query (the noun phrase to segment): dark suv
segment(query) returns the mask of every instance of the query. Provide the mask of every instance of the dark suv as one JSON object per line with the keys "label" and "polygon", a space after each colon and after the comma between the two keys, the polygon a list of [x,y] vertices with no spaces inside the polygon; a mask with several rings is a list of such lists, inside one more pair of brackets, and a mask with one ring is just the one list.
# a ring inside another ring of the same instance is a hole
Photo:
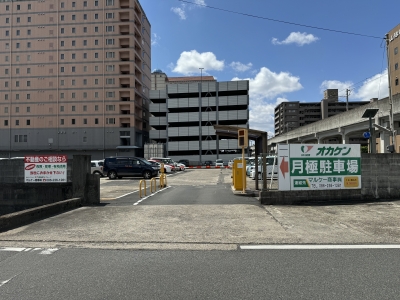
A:
{"label": "dark suv", "polygon": [[143,158],[133,157],[109,157],[104,159],[103,174],[111,179],[121,178],[124,177],[141,176],[146,179],[149,179],[153,177],[158,175],[158,169],[149,162]]}
{"label": "dark suv", "polygon": [[212,166],[213,164],[213,162],[211,161],[205,161],[204,164],[206,166]]}

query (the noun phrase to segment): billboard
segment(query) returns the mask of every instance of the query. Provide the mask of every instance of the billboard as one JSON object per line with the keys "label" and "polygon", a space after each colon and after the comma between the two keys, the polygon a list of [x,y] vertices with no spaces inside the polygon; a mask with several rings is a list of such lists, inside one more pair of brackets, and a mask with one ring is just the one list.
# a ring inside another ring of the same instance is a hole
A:
{"label": "billboard", "polygon": [[343,189],[361,189],[361,159],[360,144],[287,144],[285,145],[278,145],[279,190],[320,190]]}
{"label": "billboard", "polygon": [[67,155],[30,155],[24,157],[24,183],[62,182],[67,182]]}

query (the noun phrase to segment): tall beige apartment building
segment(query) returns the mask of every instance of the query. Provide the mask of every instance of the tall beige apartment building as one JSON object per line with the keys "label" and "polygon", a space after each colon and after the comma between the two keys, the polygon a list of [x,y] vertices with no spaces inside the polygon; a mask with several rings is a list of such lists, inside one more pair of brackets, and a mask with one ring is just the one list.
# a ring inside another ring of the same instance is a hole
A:
{"label": "tall beige apartment building", "polygon": [[23,1],[0,0],[0,157],[12,157],[35,153],[40,154],[62,153],[71,156],[75,154],[91,154],[94,160],[113,155],[143,156],[143,145],[149,138],[149,90],[151,86],[151,26],[138,0],[39,0]]}

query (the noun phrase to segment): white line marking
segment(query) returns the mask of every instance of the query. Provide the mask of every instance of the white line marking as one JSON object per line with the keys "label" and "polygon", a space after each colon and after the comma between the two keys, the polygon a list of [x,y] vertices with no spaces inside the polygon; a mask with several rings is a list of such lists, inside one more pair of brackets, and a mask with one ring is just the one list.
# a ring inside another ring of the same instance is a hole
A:
{"label": "white line marking", "polygon": [[52,254],[58,250],[60,249],[56,248],[48,248],[50,249],[46,249],[40,252],[39,254],[48,255]]}
{"label": "white line marking", "polygon": [[0,251],[6,251],[21,252],[23,251],[27,248],[8,248],[4,247],[6,248],[0,248]]}
{"label": "white line marking", "polygon": [[326,249],[400,249],[400,245],[386,245],[381,245],[241,245],[239,249],[246,250],[305,250]]}
{"label": "white line marking", "polygon": [[0,282],[0,287],[6,284],[14,278],[14,277],[11,278],[5,281]]}
{"label": "white line marking", "polygon": [[132,192],[116,197],[114,198],[117,199],[118,199],[126,196],[137,192],[139,191],[137,190]]}
{"label": "white line marking", "polygon": [[166,186],[166,187],[155,192],[139,200],[135,203],[132,205],[137,205],[148,198],[151,197],[156,194],[162,191],[170,188],[172,186]]}
{"label": "white line marking", "polygon": [[31,250],[33,248],[27,248],[23,251],[27,252]]}

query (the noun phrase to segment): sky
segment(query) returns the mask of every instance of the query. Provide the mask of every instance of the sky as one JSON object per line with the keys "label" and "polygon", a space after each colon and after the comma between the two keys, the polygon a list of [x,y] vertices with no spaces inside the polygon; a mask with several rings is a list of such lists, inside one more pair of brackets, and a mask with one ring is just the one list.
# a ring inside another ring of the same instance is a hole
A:
{"label": "sky", "polygon": [[269,1],[259,0],[139,0],[151,25],[152,60],[151,65],[152,71],[160,69],[170,77],[191,76],[200,76],[200,68],[204,68],[201,74],[214,76],[217,81],[249,80],[249,92],[250,128],[269,132],[269,136],[274,135],[274,108],[282,101],[321,102],[324,90],[330,88],[339,90],[339,101],[346,101],[346,89],[349,89],[349,101],[368,101],[372,98],[384,98],[388,96],[387,62],[384,36],[392,29],[400,23],[399,10],[399,2],[392,0],[377,1],[343,0],[330,1],[292,0]]}

